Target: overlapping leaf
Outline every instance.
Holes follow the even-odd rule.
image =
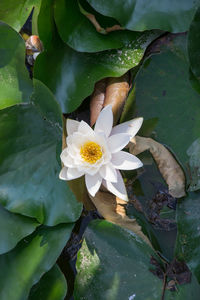
[[[181,35],[174,38],[168,39],[168,44],[164,45],[159,55],[154,55],[146,60],[143,65],[137,76],[135,84],[135,93],[136,109],[139,116],[143,116],[145,121],[144,126],[151,128],[157,141],[167,145],[172,150],[176,157],[182,164],[187,172],[188,182],[190,181],[190,174],[188,171],[187,163],[189,158],[187,151],[190,146],[200,135],[199,131],[200,125],[200,103],[198,94],[191,85],[188,72],[189,68],[186,45],[187,40],[185,35]]]
[[[64,300],[67,290],[66,280],[63,274],[57,265],[54,265],[52,269],[43,275],[39,282],[31,288],[30,295],[29,294],[28,300]]]
[[[9,212],[0,205],[0,254],[2,254],[9,251],[16,246],[17,243],[23,238],[28,235],[32,233],[39,224],[34,220],[26,217],[15,214]]]
[[[142,34],[138,33],[135,33],[135,37],[130,44],[120,50],[112,50],[93,54],[76,52],[68,46],[60,42],[58,48],[50,50],[40,55],[37,60],[35,65],[34,74],[35,78],[39,79],[51,89],[59,103],[63,112],[68,113],[76,109],[86,97],[92,93],[95,82],[105,77],[118,77],[125,73],[130,69],[136,66],[140,61],[143,56],[146,45],[159,33],[151,32],[147,32]]]
[[[123,46],[123,42],[119,39],[119,34],[115,32],[108,34],[102,34],[99,32],[97,32],[95,28],[86,16],[81,13],[79,8],[78,1],[70,0],[60,0],[55,2],[54,11],[56,24],[58,28],[61,37],[67,44],[73,48],[78,51],[89,52],[95,52],[110,49],[119,48]]]
[[[76,279],[74,296],[76,300],[84,298],[88,300],[99,299],[111,299],[115,300],[119,299],[135,299],[143,300],[152,299],[152,294],[155,300],[161,298],[162,282],[149,271],[150,266],[150,259],[151,255],[155,255],[154,251],[145,243],[139,238],[119,227],[105,221],[93,221],[86,230],[85,235],[85,239],[81,248],[78,254],[77,266],[78,272]]]
[[[200,221],[199,217],[200,213],[200,192],[194,193],[189,193],[187,197],[178,205],[177,212],[178,234],[176,246],[176,254],[180,259],[185,261],[196,276],[200,284],[200,262],[199,258],[200,248]]]
[[[196,9],[199,3],[199,0],[191,1],[183,0],[185,1],[173,1],[173,5],[170,0],[161,1],[155,0],[148,2],[144,0],[132,0],[128,1],[124,0],[113,0],[109,1],[101,0],[96,1],[94,0],[87,0],[92,6],[95,9],[102,14],[108,16],[112,17],[119,21],[122,26],[128,29],[133,30],[142,31],[152,29],[159,29],[172,32],[180,32],[187,31]]]
[[[0,111],[0,201],[8,210],[32,217],[34,217],[41,223],[49,225],[54,225],[64,222],[73,222],[79,217],[81,210],[81,206],[77,201],[67,184],[59,179],[58,176],[61,168],[59,156],[61,152],[62,131],[61,124],[61,118],[58,105],[50,91],[41,82],[36,82],[33,97],[34,103],[23,105],[14,106]]]
[[[29,292],[32,286],[37,283],[41,276],[53,266],[70,236],[73,224],[68,224],[66,225],[60,225],[50,228],[45,227],[39,229],[34,233],[19,243],[15,249],[6,254],[0,256],[0,300],[27,300]]]
[[[1,56],[0,65],[0,88],[1,92],[0,95],[0,109],[22,102],[29,102],[29,98],[32,92],[32,83],[29,77],[28,71],[25,66],[25,44],[19,34],[9,26],[1,21],[0,23],[0,58]]]
[[[42,0],[18,0],[17,3],[15,1],[11,0],[1,0],[0,5],[0,20],[1,20],[5,22],[11,26],[17,31],[19,31],[26,21],[34,6],[35,7],[39,7],[40,5],[40,1]]]
[[[200,9],[199,7],[190,26],[189,32],[188,35],[188,52],[190,61],[190,65],[193,72],[198,79],[200,79],[200,50],[199,52],[200,46],[200,30],[199,32],[200,24]]]

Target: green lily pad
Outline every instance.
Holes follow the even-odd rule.
[[[124,0],[112,0],[108,1],[102,0],[87,0],[90,5],[96,10],[100,13],[107,16],[112,17],[119,21],[122,26],[128,29],[132,30],[141,31],[153,29],[159,29],[172,32],[182,32],[187,31],[197,8],[200,0],[190,1],[185,0],[179,1],[173,1],[173,3],[169,0],[162,1],[154,0],[147,2],[144,0],[132,0],[128,1]]]
[[[1,59],[0,64],[0,91],[1,89],[0,98],[0,109],[22,102],[28,102],[31,100],[29,98],[32,92],[32,83],[25,65],[25,43],[21,37],[16,31],[6,24],[0,21],[0,55]]]
[[[136,217],[138,221],[149,237],[154,248],[162,254],[168,261],[172,260],[174,256],[174,252],[176,237],[175,210],[166,205],[174,204],[174,209],[176,205],[175,200],[168,193],[168,189],[167,185],[161,175],[151,154],[146,151],[140,155],[138,155],[139,158],[144,164],[143,168],[137,176],[132,185],[131,193],[135,195],[141,206],[144,213],[139,213],[130,203],[127,210],[129,217]],[[158,210],[162,202],[164,205],[163,209]],[[129,175],[134,178],[131,174]]]
[[[60,180],[58,176],[61,168],[60,160],[59,156],[62,150],[61,148],[62,138],[61,115],[58,120],[58,105],[48,88],[41,83],[36,82],[33,97],[34,103],[17,105],[0,111],[0,203],[10,211],[32,217],[36,218],[39,222],[50,226],[65,222],[74,222],[80,215],[82,206],[76,199],[66,182]],[[44,102],[40,103],[43,98]]]
[[[90,300],[97,299],[111,300],[132,299],[144,300],[151,299],[161,299],[162,289],[162,281],[152,274],[149,269],[154,267],[150,263],[150,259],[151,255],[156,256],[152,248],[145,243],[138,237],[127,231],[106,221],[101,221],[97,220],[90,223],[85,233],[85,239],[78,254],[77,263],[77,269],[78,273],[76,277],[74,295],[75,300],[84,299]]]
[[[49,228],[45,227],[40,228],[34,233],[19,243],[15,249],[6,254],[0,256],[0,300],[25,300],[28,298],[29,292],[32,286],[37,283],[43,274],[50,270],[55,263],[57,259],[69,238],[74,224],[67,224]]]
[[[50,48],[57,47],[59,46],[59,39],[57,39],[57,30],[55,25],[54,14],[54,0],[46,0],[41,2],[41,5],[37,20],[37,24],[39,36],[42,41],[43,44],[45,49],[46,50]]]
[[[167,145],[177,159],[183,166],[188,178],[188,183],[191,183],[190,174],[187,163],[189,159],[187,151],[190,146],[200,135],[200,99],[199,95],[193,88],[189,79],[189,64],[187,54],[187,37],[184,35],[174,37],[170,40],[169,44],[165,45],[161,48],[161,53],[153,55],[145,61],[137,75],[135,82],[135,105],[132,109],[133,114],[137,110],[137,115],[144,117],[146,128],[150,124],[153,135],[151,136],[163,144]]]
[[[66,1],[64,0],[60,0],[55,2],[54,9],[54,15],[58,31],[63,41],[67,43],[71,47],[76,50],[82,52],[95,52],[123,47],[125,42],[133,40],[137,34],[132,32],[124,31],[117,31],[106,34],[106,31],[104,34],[97,31],[94,26],[85,15],[81,13],[78,1],[70,0]]]
[[[187,153],[189,157],[190,175],[191,180],[189,188],[190,191],[194,191],[199,189],[200,187],[200,138],[198,138],[198,139],[194,141],[187,151]]]
[[[145,32],[143,33],[135,33],[135,38],[125,47],[120,50],[111,50],[92,54],[77,52],[72,49],[68,46],[60,41],[58,41],[58,46],[40,54],[35,63],[34,72],[34,77],[40,80],[51,89],[61,107],[63,113],[67,113],[71,112],[77,108],[87,96],[91,94],[93,90],[95,82],[106,77],[117,77],[122,75],[132,68],[138,65],[143,56],[146,47],[158,34],[158,32]]]
[[[199,258],[200,248],[200,221],[199,217],[200,213],[200,192],[190,192],[179,204],[177,210],[177,215],[178,233],[176,245],[176,249],[175,254],[180,260],[184,260],[196,276],[200,284],[200,262]]]
[[[39,282],[31,288],[30,295],[29,294],[28,300],[64,300],[65,296],[67,292],[67,287],[66,280],[63,274],[57,265],[54,265],[52,269],[43,275]]]
[[[200,79],[200,35],[200,30],[199,32],[200,24],[200,9],[199,7],[190,26],[188,34],[188,53],[190,61],[190,65],[193,72],[198,79],[199,81]]]
[[[0,205],[0,254],[2,254],[9,251],[16,246],[17,243],[23,238],[28,235],[32,233],[39,224],[34,220],[27,217],[15,214],[9,212]]]
[[[85,15],[81,13],[79,6],[78,1],[70,0],[66,1],[64,0],[60,0],[55,2],[54,10],[54,14],[57,27],[60,35],[64,42],[66,42],[69,46],[78,51],[85,52],[95,52],[110,49],[123,47],[123,43],[118,39],[116,33],[107,34],[103,34],[97,31],[94,26]]]
[[[1,0],[0,5],[0,20],[1,20],[8,24],[12,27],[17,31],[19,31],[26,21],[34,6],[35,7],[39,7],[40,5],[40,1],[42,0],[18,0],[17,3],[15,1],[11,0]]]

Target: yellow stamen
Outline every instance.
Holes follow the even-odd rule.
[[[102,151],[100,145],[94,142],[87,142],[81,147],[80,152],[80,154],[84,160],[85,161],[91,164],[93,164],[97,162],[102,156]]]

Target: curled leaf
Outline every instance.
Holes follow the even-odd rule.
[[[127,202],[115,196],[107,191],[100,190],[95,196],[95,197],[90,196],[90,198],[100,214],[108,221],[123,227],[131,231],[142,238],[146,243],[150,244],[150,242],[146,236],[143,233],[140,226],[135,219],[130,219],[126,214],[126,208]]]
[[[134,155],[136,155],[147,150],[149,150],[153,157],[156,162],[160,172],[168,185],[169,192],[173,197],[178,198],[185,196],[185,177],[184,173],[182,169],[174,157],[164,146],[150,138],[136,136],[129,144],[129,151]]]
[[[105,98],[106,84],[106,79],[103,79],[99,81],[95,84],[94,92],[91,96],[90,105],[90,122],[91,126],[93,126],[97,119],[99,114],[103,107]]]
[[[129,73],[127,73],[122,76],[117,78],[108,78],[106,90],[106,95],[105,97],[104,106],[111,104],[114,118],[114,124],[116,124],[120,117],[126,100],[130,88],[129,81]]]
[[[94,92],[93,93],[91,97],[90,104],[90,120],[91,126],[93,126],[97,119],[100,112],[102,108],[110,104],[112,105],[112,107],[114,118],[114,124],[116,124],[120,117],[130,88],[129,81],[129,73],[127,73],[122,76],[117,78],[109,78],[101,80],[95,84]]]

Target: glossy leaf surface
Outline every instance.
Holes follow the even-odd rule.
[[[150,264],[150,259],[151,255],[155,255],[155,252],[139,238],[119,227],[105,221],[98,221],[100,220],[91,222],[85,233],[85,239],[81,249],[79,250],[77,264],[78,273],[76,278],[74,295],[75,300],[84,299],[90,300],[97,299],[103,299],[107,300],[134,299],[135,296],[139,300],[151,300],[153,295],[154,299],[161,299],[162,281],[153,275],[148,269],[152,267]]]
[[[200,262],[199,258],[200,248],[200,221],[199,217],[200,213],[200,192],[195,193],[189,193],[187,197],[182,200],[177,209],[177,215],[178,233],[176,247],[176,255],[182,260],[184,260],[196,276],[200,284]]]
[[[2,254],[9,251],[16,246],[17,243],[23,238],[28,235],[32,233],[39,224],[33,219],[28,218],[20,215],[14,214],[9,212],[0,205],[0,254]]]
[[[20,35],[8,25],[0,21],[0,58],[1,56],[0,65],[0,109],[22,102],[28,102],[31,100],[29,98],[32,92],[32,83],[29,77],[28,71],[25,65],[25,44]]]
[[[68,224],[49,228],[46,227],[40,228],[34,233],[19,243],[15,249],[6,254],[0,256],[0,300],[26,300],[32,286],[38,282],[41,276],[53,266],[70,236],[73,224]]]
[[[155,0],[148,2],[145,0],[128,0],[130,1],[122,0],[113,0],[109,1],[101,0],[87,0],[92,6],[95,9],[102,14],[108,16],[112,17],[119,21],[122,26],[128,29],[133,30],[140,31],[152,29],[159,29],[172,32],[180,32],[187,31],[189,27],[191,21],[199,2],[198,0],[192,1],[183,0],[181,2],[177,0],[175,1],[167,0],[163,1]]]
[[[199,52],[200,46],[200,30],[199,32],[200,24],[200,9],[199,7],[190,26],[189,32],[188,35],[188,51],[190,62],[191,68],[196,77],[200,80],[200,50]]]
[[[105,77],[118,77],[125,73],[130,69],[138,65],[143,56],[146,47],[158,34],[158,32],[147,32],[143,33],[135,33],[135,37],[128,45],[120,50],[112,50],[93,54],[76,52],[68,46],[58,40],[58,47],[41,54],[36,61],[34,71],[34,77],[40,80],[49,87],[54,94],[60,105],[63,112],[68,113],[76,109],[86,97],[92,93],[95,82]]]
[[[35,85],[35,91],[33,97],[34,103],[26,105],[20,105],[5,109],[0,111],[0,196],[0,203],[10,211],[36,218],[41,223],[48,225],[54,225],[65,222],[73,222],[79,217],[82,206],[76,199],[66,182],[60,180],[58,176],[61,168],[60,159],[62,137],[61,118],[58,114],[59,108],[50,91],[44,85],[37,82]]]
[[[132,109],[133,114],[136,110],[138,115],[144,117],[144,126],[151,129],[152,137],[161,143],[165,144],[174,153],[176,158],[181,162],[185,169],[189,182],[191,181],[187,166],[189,158],[187,151],[191,144],[199,137],[200,119],[200,99],[198,94],[193,88],[190,82],[188,73],[189,67],[186,44],[187,40],[185,34],[169,39],[169,42],[161,47],[161,53],[157,55],[153,55],[145,61],[137,76],[135,83],[135,110]]]
[[[31,288],[30,295],[29,294],[28,300],[64,300],[67,291],[67,287],[66,280],[63,274],[57,265],[54,265],[53,268],[43,275],[39,282]]]
[[[131,34],[133,40],[137,33],[131,33],[127,31],[121,30],[116,31],[109,33],[102,33],[98,32],[94,26],[85,15],[81,13],[78,1],[70,0],[66,1],[64,0],[60,0],[55,2],[54,9],[54,14],[57,27],[60,35],[64,42],[74,49],[81,52],[95,52],[123,47],[125,42],[131,40]]]
[[[12,0],[1,0],[0,5],[0,20],[4,21],[5,22],[11,26],[17,31],[19,31],[26,21],[33,7],[37,6],[38,8],[40,5],[40,1],[42,0],[18,0],[17,2]]]

